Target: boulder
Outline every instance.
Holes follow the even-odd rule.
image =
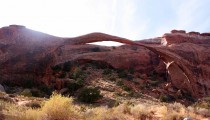
[[[184,30],[172,30],[171,33],[181,33],[185,34],[187,32]]]
[[[205,36],[210,37],[210,33],[201,33],[201,36]]]
[[[0,84],[0,92],[5,92],[5,91],[4,87]]]
[[[187,33],[190,35],[201,35],[199,34],[201,33],[197,32],[192,31],[192,32]]]

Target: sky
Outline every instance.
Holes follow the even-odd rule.
[[[0,27],[7,26],[12,24],[23,25],[28,28],[61,37],[74,37],[85,34],[93,32],[101,32],[126,38],[133,40],[138,40],[157,37],[161,36],[165,33],[169,32],[173,29],[180,29],[188,31],[210,32],[210,0],[0,0]],[[110,45],[114,45],[117,43],[107,43],[103,43],[104,44]]]

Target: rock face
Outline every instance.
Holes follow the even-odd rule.
[[[163,36],[167,42],[167,46],[164,50],[166,51],[164,52],[169,54],[173,58],[168,59],[166,63],[168,63],[167,67],[169,75],[173,85],[182,90],[191,91],[192,95],[197,97],[208,96],[210,95],[210,84],[209,86],[210,78],[209,74],[210,72],[210,58],[209,60],[210,54],[210,37],[198,35],[197,36],[188,34],[167,34]]]
[[[93,33],[73,38],[61,38],[30,30],[22,26],[11,25],[13,26],[5,27],[0,29],[0,83],[10,82],[16,85],[28,80],[30,81],[43,82],[47,85],[55,79],[51,76],[52,72],[51,67],[68,61],[83,61],[81,62],[97,61],[105,63],[117,69],[134,69],[142,73],[148,73],[154,71],[160,74],[167,72],[168,74],[168,80],[171,81],[172,85],[181,90],[190,93],[192,96],[197,98],[210,95],[210,40],[209,33],[202,34],[195,32],[186,33],[185,31],[173,30],[172,33],[167,33],[162,37],[134,42],[127,39],[100,33]],[[109,47],[86,44],[86,43],[97,42],[100,41],[114,41],[123,43],[127,45],[116,47]]]
[[[46,68],[50,65],[53,64],[53,55],[51,51],[61,44],[63,39],[42,33],[31,30],[28,29],[22,26],[19,26],[13,25],[8,27],[4,27],[0,29],[0,81],[3,82],[13,81],[14,84],[21,84],[21,81],[40,79],[42,79],[45,74],[46,74],[47,70]]]
[[[18,85],[22,85],[26,81],[34,81],[43,82],[47,84],[55,79],[50,76],[52,74],[51,67],[52,66],[63,63],[67,61],[81,61],[86,62],[95,61],[104,62],[117,69],[134,69],[140,72],[144,73],[148,73],[154,71],[161,74],[165,74],[165,65],[158,59],[158,55],[149,50],[145,49],[145,48],[127,45],[114,48],[94,45],[82,44],[89,40],[98,40],[94,38],[98,38],[100,40],[112,39],[119,40],[123,38],[111,36],[104,34],[99,33],[82,36],[75,38],[61,38],[30,30],[22,26],[11,25],[13,26],[5,27],[0,29],[0,80],[2,82],[10,82],[10,84]],[[89,38],[82,38],[87,36]],[[129,41],[125,39],[124,41]]]

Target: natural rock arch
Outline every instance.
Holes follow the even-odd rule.
[[[121,43],[126,44],[134,45],[144,47],[150,50],[159,55],[161,60],[163,60],[166,65],[166,69],[171,79],[172,84],[176,87],[185,91],[190,92],[193,97],[197,97],[197,98],[209,95],[208,90],[205,90],[204,88],[204,92],[202,93],[198,92],[200,91],[198,87],[197,86],[197,82],[196,78],[193,74],[193,71],[189,68],[193,68],[195,66],[189,62],[178,55],[167,50],[166,50],[164,46],[158,45],[154,45],[139,43],[132,41],[128,39],[118,37],[109,35],[102,33],[93,33],[89,34],[73,38],[70,38],[66,39],[63,45],[69,44],[72,45],[79,45],[89,43],[107,41],[112,41]],[[204,79],[203,76],[200,76],[200,79]],[[205,89],[205,85],[203,86]]]

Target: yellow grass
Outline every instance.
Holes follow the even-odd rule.
[[[64,97],[60,95],[56,94],[55,94],[47,101],[46,101],[40,109],[34,109],[30,108],[20,115],[19,119],[22,120],[78,120],[80,117],[78,113],[74,110],[76,109],[74,105],[72,105],[72,98]]]
[[[27,107],[22,106],[18,106],[12,103],[4,102],[0,100],[0,112],[2,111],[3,114],[6,119],[11,120],[9,119],[16,120],[179,120],[188,117],[194,120],[201,120],[205,118],[202,115],[198,114],[199,112],[197,108],[190,107],[186,108],[186,107],[178,103],[168,104],[157,104],[153,105],[146,103],[131,105],[124,103],[112,108],[102,107],[89,108],[83,105],[79,106],[72,103],[72,98],[62,96],[58,94],[53,94],[50,99],[44,102],[41,106],[41,108],[35,109],[34,109]],[[83,109],[79,109],[79,107],[82,107]]]

